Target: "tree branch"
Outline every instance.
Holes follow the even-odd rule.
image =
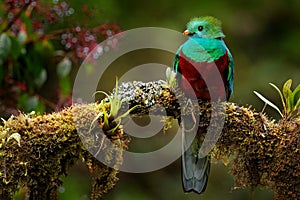
[[[117,123],[117,117],[124,112],[123,107],[119,110],[119,115],[111,115],[112,102],[105,99],[98,103],[74,105],[59,112],[45,115],[27,114],[21,114],[16,117],[11,117],[0,126],[0,163],[1,167],[0,176],[0,199],[12,199],[13,194],[21,187],[29,187],[28,194],[31,199],[57,199],[57,190],[62,183],[60,177],[67,174],[68,168],[79,160],[84,161],[94,175],[94,180],[92,194],[92,199],[96,199],[114,186],[117,180],[117,171],[99,162],[92,154],[99,154],[106,155],[104,159],[117,169],[122,162],[122,149],[127,149],[128,143],[126,135],[123,131],[122,126]],[[235,179],[235,187],[246,188],[253,188],[259,186],[265,187],[274,191],[275,199],[300,199],[300,119],[296,118],[292,121],[281,120],[276,122],[265,115],[257,112],[252,107],[241,107],[233,103],[219,103],[226,108],[225,121],[222,133],[210,155],[215,158],[223,160],[225,164],[230,163],[230,170]],[[148,114],[150,109],[152,114],[160,115],[162,107],[166,110],[167,115],[176,118],[180,117],[180,102],[187,102],[183,95],[175,96],[176,90],[169,88],[164,81],[158,81],[146,83],[134,82],[124,83],[119,86],[117,94],[123,105],[127,104],[131,108],[138,105],[131,113],[138,116]],[[208,125],[217,127],[219,124],[210,124],[211,115],[219,112],[211,112],[212,108],[210,103],[200,102],[199,107],[200,120],[199,129],[205,129]],[[111,147],[102,142],[104,137],[109,138],[118,148]],[[89,138],[83,144],[81,138]],[[105,135],[101,134],[101,129]]]

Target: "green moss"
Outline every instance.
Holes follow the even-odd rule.
[[[12,199],[13,194],[21,188],[25,186],[29,188],[28,192],[31,198],[36,199],[57,199],[57,189],[62,185],[61,176],[67,175],[68,168],[80,159],[84,160],[95,177],[94,179],[93,194],[94,199],[111,189],[117,180],[116,176],[118,171],[110,169],[99,162],[89,153],[83,145],[77,133],[78,129],[87,130],[90,121],[103,109],[109,109],[109,105],[101,106],[98,104],[89,104],[87,105],[78,105],[64,110],[58,113],[54,113],[42,116],[21,114],[17,117],[11,117],[9,120],[5,121],[3,126],[0,126],[1,140],[0,157],[1,155],[0,193],[1,199]],[[7,139],[14,133],[20,134],[20,147],[16,139]],[[112,160],[117,159],[120,165],[121,157],[112,157],[106,158]],[[118,140],[120,146],[123,148],[122,141]],[[105,182],[98,182],[105,179]],[[98,174],[93,172],[98,170]],[[118,136],[120,134],[117,128]]]
[[[35,199],[57,199],[57,190],[62,183],[61,177],[67,175],[69,167],[79,160],[85,162],[93,176],[92,194],[91,199],[96,199],[113,188],[117,180],[118,167],[122,164],[122,150],[127,148],[128,142],[125,138],[122,128],[114,119],[127,111],[119,110],[117,117],[110,114],[110,102],[103,101],[100,103],[75,105],[60,112],[40,116],[33,113],[28,115],[21,114],[17,117],[12,117],[0,126],[0,199],[12,199],[13,194],[22,187],[27,187],[30,198]],[[233,103],[223,103],[218,105],[216,112],[211,112],[212,106],[208,103],[200,102],[199,113],[201,117],[200,130],[206,129],[208,125],[213,126],[219,126],[219,124],[209,124],[213,113],[218,116],[224,112],[224,106],[226,106],[225,122],[221,136],[211,154],[214,158],[222,160],[228,165],[235,179],[235,188],[254,188],[258,186],[268,188],[274,191],[276,199],[300,199],[300,117],[289,120],[282,120],[278,122],[269,119],[266,115],[257,112],[250,107],[241,107]],[[136,105],[143,105],[132,111],[136,115],[144,115],[149,113],[149,109],[153,109],[153,113],[161,114],[161,107],[165,108],[168,115],[165,119],[165,129],[170,128],[172,124],[171,117],[178,118],[180,114],[180,107],[174,91],[161,82],[153,82],[146,84],[138,82],[121,85],[119,91],[120,99],[126,100],[131,108]],[[95,159],[100,152],[103,157],[104,161],[109,164],[110,168]],[[102,142],[105,136],[115,145],[110,145]],[[186,100],[183,96],[178,96],[183,105]],[[132,90],[133,98],[128,97],[128,90]],[[144,95],[148,91],[152,91],[151,95]]]

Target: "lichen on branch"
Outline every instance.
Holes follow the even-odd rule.
[[[111,103],[107,98],[97,103],[74,105],[59,112],[45,115],[27,114],[21,114],[4,121],[0,129],[0,163],[1,167],[0,176],[0,199],[11,199],[14,193],[21,187],[27,187],[30,199],[58,199],[57,190],[62,183],[60,178],[66,175],[70,166],[74,165],[79,160],[85,162],[94,176],[92,199],[96,199],[111,189],[117,181],[117,168],[122,162],[122,151],[128,147],[128,140],[122,128],[122,119],[120,124],[115,120],[130,108],[137,106],[130,114],[137,116],[147,115],[148,113],[160,115],[163,108],[169,117],[179,118],[181,113],[179,100],[184,102],[188,100],[174,89],[169,87],[164,81],[157,81],[146,83],[134,81],[135,82],[122,83],[118,88],[117,96],[122,102],[119,112],[114,116],[110,114]],[[222,133],[211,154],[214,158],[222,160],[227,164],[229,161],[230,171],[235,179],[235,187],[242,188],[253,188],[259,186],[265,187],[274,191],[276,199],[300,199],[300,117],[289,120],[281,120],[277,122],[250,107],[239,106],[234,103],[219,103],[226,108],[225,121]],[[218,112],[211,112],[212,107],[210,103],[200,102],[199,107],[200,123],[199,128],[204,130],[208,126],[218,126],[218,124],[210,124],[211,115]],[[99,162],[96,158],[100,151],[106,162],[110,164],[111,168]],[[102,143],[103,137],[110,139],[117,149]]]

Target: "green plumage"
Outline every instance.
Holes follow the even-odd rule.
[[[225,46],[223,41],[212,38],[194,38],[189,40],[181,47],[182,51],[186,57],[187,57],[196,62],[205,62],[209,63],[213,62],[218,59],[225,54],[226,50],[226,46]]]

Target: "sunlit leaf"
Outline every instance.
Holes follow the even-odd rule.
[[[283,94],[286,101],[288,101],[288,98],[291,91],[291,89],[290,89],[292,84],[292,80],[290,79],[286,81],[283,86]]]
[[[280,96],[282,103],[283,107],[286,113],[286,107],[284,98],[282,93],[278,87],[272,83],[269,83],[272,87],[276,89],[276,90]]]
[[[291,90],[288,90],[287,93],[288,94],[287,98],[286,102],[287,100],[287,111],[288,113],[293,110],[294,105],[294,101],[293,94]]]
[[[118,115],[117,114],[121,106],[121,102],[118,96],[118,80],[116,77],[115,91],[114,95],[111,101],[111,109],[110,113],[112,114],[112,116]]]
[[[259,93],[255,91],[253,92],[264,102],[268,105],[272,107],[273,108],[278,111],[278,112],[281,116],[282,118],[283,116],[283,115],[279,108],[274,104],[267,99]]]

